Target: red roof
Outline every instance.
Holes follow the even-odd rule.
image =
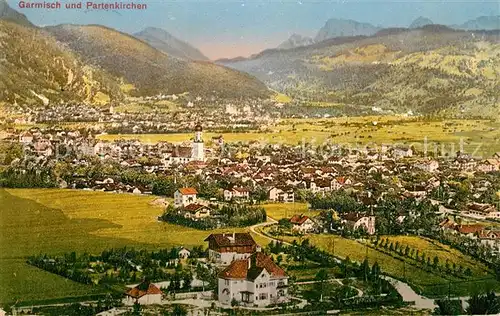
[[[308,216],[298,215],[294,215],[290,220],[291,223],[301,225],[306,221],[310,218]]]
[[[209,209],[207,206],[199,204],[190,204],[186,206],[185,205],[184,210],[195,213],[199,210],[204,208]]]
[[[479,224],[472,224],[470,225],[461,225],[458,227],[458,231],[463,234],[476,233],[484,229],[484,226]]]
[[[207,241],[213,240],[218,247],[237,246],[253,246],[257,244],[249,233],[224,233],[222,234],[212,234],[204,240]],[[234,240],[233,238],[234,235]]]
[[[253,255],[246,259],[238,260],[233,261],[230,265],[219,274],[219,277],[223,278],[236,279],[244,279],[253,280],[259,275],[261,271],[265,269],[272,277],[286,277],[286,274],[284,270],[274,263],[270,257],[261,252],[258,252],[253,254]]]
[[[145,295],[163,294],[163,293],[158,287],[151,283],[145,281],[141,283],[135,287],[127,291],[126,295],[130,296],[137,299]]]
[[[194,188],[180,188],[179,191],[182,195],[194,195],[198,194],[197,190]]]

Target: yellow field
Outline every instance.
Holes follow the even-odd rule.
[[[112,223],[114,227],[98,229],[89,233],[96,236],[127,239],[133,242],[157,245],[161,247],[207,245],[203,240],[211,233],[223,232],[228,230],[203,231],[185,227],[157,221],[157,217],[163,213],[163,208],[150,205],[155,197],[126,194],[117,194],[76,190],[24,189],[8,190],[9,194],[23,198],[31,199],[45,206],[62,211],[64,215],[73,220],[84,219],[91,219],[102,220]],[[268,244],[267,239],[260,240],[259,236],[254,236],[257,242]],[[231,231],[247,231],[247,229],[231,229]]]
[[[431,257],[431,262],[436,255],[439,260],[439,265],[444,265],[447,259],[449,261],[451,266],[454,262],[458,266],[460,265],[471,268],[472,271],[476,271],[479,274],[488,270],[485,266],[463,254],[459,251],[448,246],[425,238],[414,236],[388,236],[389,241],[395,244],[397,241],[404,247],[408,246],[414,249],[419,249],[420,254],[425,253],[426,257]],[[381,239],[385,240],[386,236],[381,236]]]
[[[412,284],[414,289],[431,296],[442,295],[443,291],[447,291],[447,281],[461,281],[457,277],[445,275],[440,273],[428,272],[417,266],[412,265],[396,259],[382,252],[371,248],[358,241],[334,235],[321,235],[309,235],[309,241],[320,249],[327,251],[338,257],[343,258],[349,257],[352,261],[362,262],[366,257],[371,265],[377,261],[380,266],[382,271],[399,278],[407,278]],[[442,253],[435,252],[440,258],[440,262],[444,263],[447,257],[452,262],[459,262],[465,268],[470,268],[475,279],[490,278],[485,283],[461,284],[452,286],[452,292],[461,295],[470,291],[476,286],[489,286],[500,287],[499,283],[493,280],[491,275],[484,266],[459,252],[448,249],[451,252],[446,252],[446,256]],[[431,255],[432,251],[431,243],[424,239],[417,237],[408,238],[415,244],[425,245],[429,251],[425,251],[425,253]],[[436,242],[435,248],[443,249],[447,249],[447,247]],[[296,237],[284,237],[285,240],[291,242]],[[394,238],[407,238],[402,236]],[[446,285],[442,287],[433,285]]]
[[[310,216],[315,216],[319,214],[319,211],[314,211],[308,210],[307,203],[277,203],[273,204],[267,204],[263,205],[264,209],[266,210],[267,216],[277,220],[284,218],[290,218],[294,215],[299,214]]]
[[[210,234],[224,230],[202,231],[157,221],[157,217],[163,213],[163,208],[150,205],[154,197],[73,190],[45,189],[0,189],[0,303],[33,301],[80,296],[102,293],[103,289],[80,284],[30,266],[26,264],[26,257],[43,253],[50,254],[61,254],[74,251],[79,252],[99,253],[105,249],[125,246],[152,250],[164,247],[206,245],[203,240]],[[254,235],[255,241],[264,247],[270,240]],[[232,232],[246,231],[246,228],[226,230]]]
[[[270,126],[266,132],[256,131],[245,133],[226,133],[222,134],[226,142],[243,142],[258,141],[262,143],[289,144],[293,145],[309,143],[315,146],[327,143],[344,145],[353,149],[362,146],[376,147],[385,144],[413,145],[417,150],[423,150],[426,142],[428,152],[434,152],[434,144],[444,153],[455,154],[460,148],[462,142],[464,149],[467,153],[473,153],[477,150],[476,155],[490,156],[495,152],[500,150],[500,123],[486,120],[450,120],[426,122],[407,117],[395,116],[368,116],[366,117],[355,117],[320,119],[292,119],[284,120],[274,126]],[[102,135],[98,137],[104,140],[127,139],[137,139],[146,143],[155,143],[161,141],[178,142],[189,141],[191,137],[190,133],[184,134],[174,134]],[[205,138],[209,139],[220,134],[212,133],[206,133]]]

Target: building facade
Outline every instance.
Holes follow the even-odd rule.
[[[257,249],[257,244],[249,233],[224,233],[222,234],[212,234],[204,240],[208,242],[209,256],[209,261],[213,262],[220,265],[228,265],[235,260],[245,259],[251,256]]]
[[[195,128],[195,134],[194,139],[192,145],[192,157],[194,161],[205,161],[204,147],[204,143],[202,137],[202,128],[200,124],[197,124]]]
[[[185,207],[191,204],[195,204],[197,201],[197,190],[194,188],[182,188],[177,190],[174,194],[174,205],[176,208],[181,207]]]
[[[218,296],[219,302],[225,305],[231,305],[234,300],[242,305],[263,307],[272,304],[280,303],[288,301],[288,277],[283,269],[274,263],[270,257],[260,252],[257,252],[248,258],[234,261],[225,269],[219,274],[218,283]]]

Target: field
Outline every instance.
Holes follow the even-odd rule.
[[[0,275],[0,303],[11,302],[19,300],[24,302],[94,294],[102,290],[75,283],[58,276],[28,266],[24,261],[27,256],[41,253],[60,254],[71,251],[96,253],[111,247],[132,247],[154,249],[160,247],[205,245],[203,241],[210,233],[222,231],[201,231],[157,221],[156,217],[162,213],[162,209],[149,204],[155,197],[70,190],[26,189],[6,190],[0,189]],[[268,240],[254,236],[257,242],[262,245],[268,244]],[[239,232],[245,229],[234,229]]]
[[[353,261],[362,262],[366,257],[371,265],[376,261],[380,266],[382,271],[398,278],[406,278],[412,285],[414,289],[425,295],[432,296],[441,296],[448,293],[448,282],[452,282],[450,289],[452,295],[464,295],[472,293],[476,289],[483,289],[490,286],[500,289],[500,283],[493,280],[491,274],[488,274],[486,267],[470,258],[455,250],[449,248],[436,242],[432,243],[424,239],[417,237],[393,237],[396,238],[402,238],[409,243],[412,242],[416,245],[420,245],[425,249],[425,253],[433,256],[437,255],[442,263],[448,258],[451,262],[459,262],[462,266],[471,268],[473,274],[473,278],[481,281],[476,282],[464,282],[460,279],[455,277],[427,271],[386,254],[366,246],[363,243],[353,240],[331,235],[310,235],[310,242],[319,248],[329,252],[340,258],[344,258],[348,257]],[[291,241],[293,237],[285,237],[286,240]]]
[[[461,265],[466,268],[468,267],[472,270],[474,274],[479,275],[483,274],[489,270],[486,267],[469,257],[459,251],[448,246],[432,240],[415,236],[388,236],[389,241],[394,243],[399,242],[404,248],[407,244],[410,248],[419,249],[421,253],[423,252],[431,258],[438,257],[440,264],[444,264],[448,259],[451,264]],[[381,235],[382,240],[386,238]]]
[[[299,214],[310,216],[315,216],[319,214],[319,211],[315,211],[309,210],[306,203],[277,203],[273,204],[267,204],[263,205],[264,209],[266,210],[267,216],[277,220],[284,218],[290,218],[294,215]]]
[[[265,143],[280,143],[294,145],[305,143],[310,143],[317,146],[324,143],[341,144],[355,148],[368,145],[375,147],[384,144],[398,144],[413,145],[418,150],[423,151],[426,143],[428,153],[437,151],[435,145],[444,154],[454,155],[462,145],[465,152],[486,157],[490,156],[495,152],[500,151],[500,122],[485,120],[464,120],[420,121],[414,118],[398,116],[371,116],[367,117],[360,117],[317,119],[292,119],[284,120],[264,131],[252,131],[245,133],[222,133],[226,142],[244,142],[257,141]],[[161,141],[180,142],[189,141],[191,134],[140,134],[134,135],[129,134],[125,135],[102,135],[98,137],[104,140],[127,139],[138,139],[147,143],[155,143]],[[220,134],[214,133],[206,133],[205,138],[209,139]]]

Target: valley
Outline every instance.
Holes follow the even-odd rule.
[[[500,314],[500,15],[482,16],[493,4],[420,2],[411,4],[419,8],[394,17],[394,13],[409,10],[404,3],[373,4],[352,2],[300,1],[296,3],[260,2],[153,1],[80,4],[90,10],[52,10],[53,3],[0,1],[0,315],[122,315],[126,316],[185,315],[416,315]],[[453,18],[413,15],[447,11]],[[44,7],[50,14],[36,15]]]

